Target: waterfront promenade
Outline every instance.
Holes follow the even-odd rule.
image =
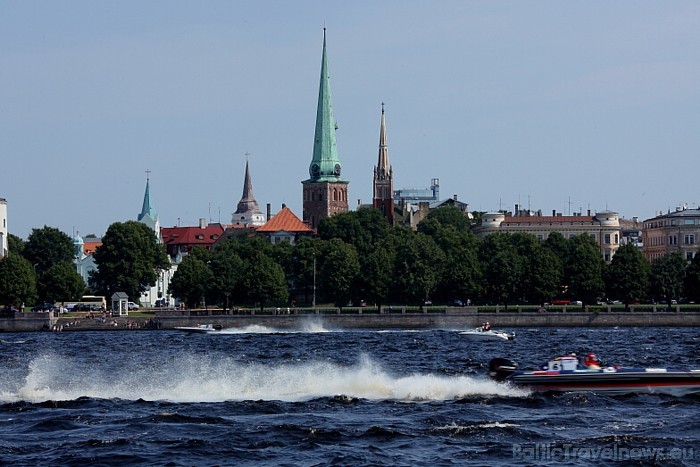
[[[626,309],[620,306],[597,306],[584,311],[580,306],[556,307],[541,309],[530,307],[424,307],[385,307],[380,314],[376,308],[279,308],[223,310],[219,309],[161,310],[118,317],[100,314],[90,317],[83,314],[66,314],[58,316],[51,313],[16,313],[11,317],[7,315],[0,317],[0,332],[47,331],[56,330],[69,331],[92,330],[159,330],[172,329],[178,326],[191,326],[199,323],[219,325],[223,328],[243,328],[251,326],[262,326],[284,330],[304,329],[311,323],[331,329],[467,329],[479,326],[488,320],[496,328],[513,327],[600,327],[623,326],[651,327],[660,326],[700,326],[700,307],[688,306],[674,306],[670,310],[662,306],[643,305]]]

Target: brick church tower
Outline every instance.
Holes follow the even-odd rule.
[[[348,182],[340,178],[341,172],[341,166],[337,150],[335,132],[337,128],[333,114],[330,84],[327,61],[325,27],[324,32],[319,95],[318,99],[313,154],[309,169],[310,178],[301,182],[303,186],[303,221],[312,228],[316,229],[321,219],[348,211]]]
[[[374,169],[373,188],[373,207],[380,210],[391,226],[394,225],[393,174],[393,171],[389,161],[384,110],[384,104],[382,104],[380,130],[378,162]]]

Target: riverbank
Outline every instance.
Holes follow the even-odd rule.
[[[641,311],[607,308],[585,311],[575,307],[540,310],[532,308],[486,309],[473,307],[467,308],[418,308],[397,307],[384,309],[382,314],[374,309],[299,308],[234,311],[226,310],[166,310],[111,317],[107,314],[91,317],[84,314],[65,314],[57,316],[52,313],[17,313],[12,317],[0,317],[0,332],[53,331],[140,330],[166,330],[181,326],[192,326],[196,324],[208,324],[219,325],[223,328],[242,328],[258,326],[284,330],[298,330],[308,328],[310,324],[319,325],[326,329],[464,329],[476,327],[487,321],[496,328],[525,327],[602,327],[625,326],[639,327],[688,326],[700,326],[700,310],[675,307],[669,311],[664,308],[645,309]]]

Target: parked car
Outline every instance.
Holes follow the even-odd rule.
[[[128,302],[128,310],[130,311],[134,311],[139,309],[141,307],[134,302]]]
[[[32,311],[35,312],[58,311],[60,311],[58,307],[51,303],[45,302],[32,307]]]
[[[568,305],[571,303],[570,300],[562,299],[552,300],[552,305]]]

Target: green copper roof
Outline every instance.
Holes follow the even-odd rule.
[[[148,217],[155,220],[158,216],[151,204],[150,191],[150,182],[147,177],[147,181],[146,188],[143,203],[142,210],[138,217],[138,221],[140,221],[146,217]]]
[[[324,27],[323,49],[319,91],[314,142],[313,157],[309,169],[310,181],[328,181],[335,182],[340,181],[341,166],[337,150],[335,132],[337,127],[333,114],[330,83],[327,60],[325,29]]]

